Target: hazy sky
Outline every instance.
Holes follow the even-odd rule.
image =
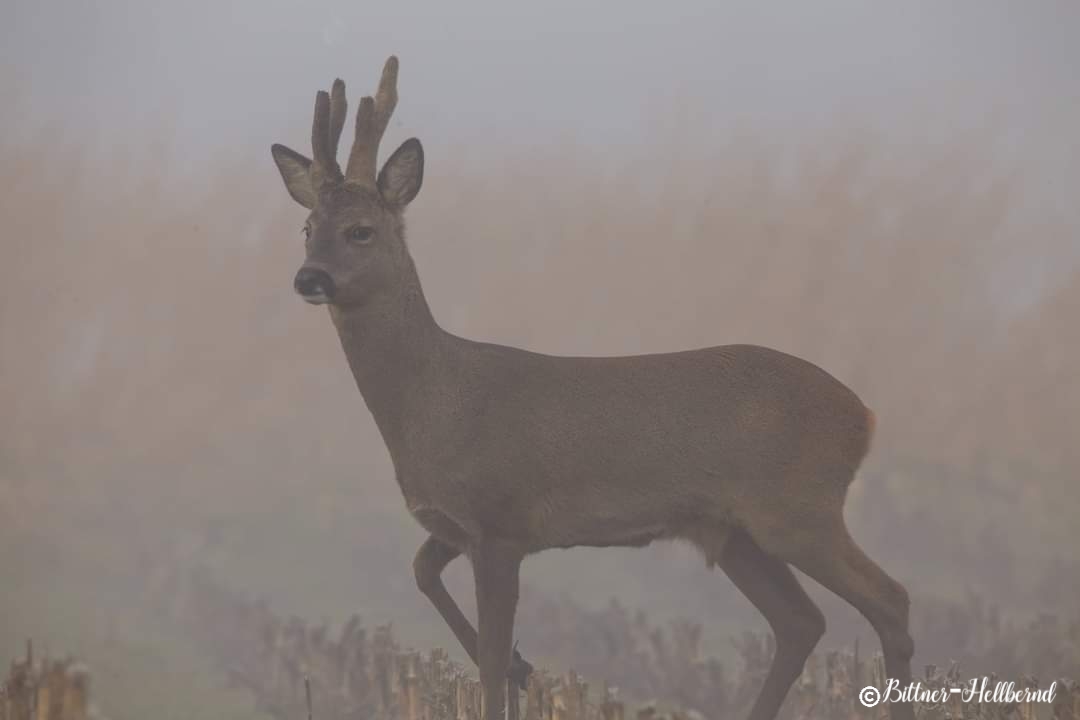
[[[679,108],[720,131],[730,124],[795,131],[854,123],[960,131],[986,120],[1027,136],[1062,133],[1080,117],[1080,3],[1067,0],[1041,2],[906,0],[887,3],[849,0],[771,2],[694,0],[690,2],[413,2],[198,0],[192,2],[9,0],[1,12],[0,49],[6,84],[16,78],[20,107],[36,119],[58,112],[86,128],[158,128],[168,120],[190,154],[220,147],[220,141],[257,149],[279,140],[308,150],[300,131],[309,120],[314,91],[341,75],[353,97],[373,90],[384,57],[395,52],[402,62],[398,131],[418,134],[430,143],[489,137],[492,141],[536,144],[569,134],[585,142],[639,141],[653,122],[677,122]]]

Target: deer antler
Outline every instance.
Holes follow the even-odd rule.
[[[385,63],[376,97],[364,96],[360,102],[356,119],[355,138],[344,177],[336,159],[339,143],[347,113],[344,81],[335,79],[330,93],[319,91],[316,96],[312,130],[313,159],[309,173],[316,189],[328,182],[337,183],[344,181],[356,185],[374,186],[376,179],[376,164],[378,147],[397,102],[397,84],[398,62],[396,56],[390,56]]]
[[[336,159],[339,142],[346,116],[347,107],[344,82],[340,79],[336,79],[333,84],[330,96],[329,139],[329,147],[330,157],[334,159],[334,165],[337,169]],[[340,167],[337,172],[340,176]]]
[[[327,182],[338,182],[342,180],[342,174],[336,160],[336,150],[345,113],[344,84],[339,78],[333,85],[333,100],[326,91],[318,91],[315,103],[312,130],[312,138],[313,160],[309,171],[313,185],[318,188]]]
[[[390,56],[384,66],[378,90],[374,99],[369,96],[362,98],[357,112],[354,143],[349,158],[345,175],[345,182],[352,184],[374,186],[376,181],[376,166],[378,146],[397,103],[397,89],[398,61],[396,56]],[[342,107],[345,100],[342,95]]]

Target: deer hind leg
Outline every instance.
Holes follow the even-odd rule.
[[[789,544],[779,555],[858,609],[870,623],[879,637],[884,655],[888,678],[897,680],[902,688],[912,681],[910,665],[914,647],[909,631],[909,596],[904,587],[887,574],[863,552],[851,537],[840,513],[797,547]],[[892,720],[914,720],[914,714],[910,703],[889,704]]]
[[[477,639],[477,631],[465,616],[446,588],[441,576],[447,565],[461,554],[459,550],[431,535],[421,546],[414,559],[414,571],[417,584],[422,593],[429,599],[452,631],[474,664],[478,664]],[[515,649],[507,677],[524,690],[529,676],[533,668]]]
[[[776,653],[766,679],[749,715],[750,720],[771,720],[775,718],[790,688],[801,673],[805,662],[825,630],[825,617],[807,595],[786,563],[766,553],[742,530],[733,530],[725,542],[717,562],[736,586],[764,616],[772,628],[776,641]]]

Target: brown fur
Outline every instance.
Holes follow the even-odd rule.
[[[777,656],[750,718],[772,719],[825,626],[820,612],[805,594],[788,565],[794,565],[856,606],[871,621],[882,640],[889,676],[907,682],[913,645],[907,630],[908,599],[904,589],[861,552],[847,532],[842,514],[847,489],[870,446],[875,417],[847,387],[813,364],[778,351],[751,345],[730,345],[668,353],[622,357],[559,357],[460,338],[441,329],[431,314],[404,239],[403,211],[422,183],[423,155],[418,140],[405,141],[375,179],[373,153],[396,98],[396,59],[387,62],[377,100],[361,102],[350,169],[343,177],[328,149],[336,147],[344,106],[344,86],[318,96],[313,134],[316,162],[278,145],[273,152],[291,195],[309,209],[307,255],[296,285],[310,302],[327,302],[350,368],[389,450],[408,510],[430,534],[413,563],[417,581],[479,667],[488,719],[502,716],[507,674],[521,684],[530,668],[511,648],[520,560],[546,548],[580,546],[641,546],[662,538],[683,538],[701,549],[709,565],[719,565],[767,618],[777,637]],[[461,553],[473,561],[480,630],[476,632],[441,584],[442,569]],[[894,705],[893,717],[911,719],[910,705]]]

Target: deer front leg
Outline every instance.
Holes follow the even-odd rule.
[[[483,540],[469,553],[474,569],[479,625],[478,648],[478,663],[483,695],[483,720],[500,720],[504,717],[506,698],[505,678],[511,662],[514,618],[518,599],[520,565],[523,555],[514,546],[495,540]]]
[[[414,559],[414,571],[417,584],[422,593],[430,600],[474,663],[478,665],[477,640],[477,632],[462,612],[446,588],[441,577],[443,571],[449,563],[461,554],[459,550],[431,535],[420,547]],[[533,668],[515,649],[507,677],[524,690]]]

